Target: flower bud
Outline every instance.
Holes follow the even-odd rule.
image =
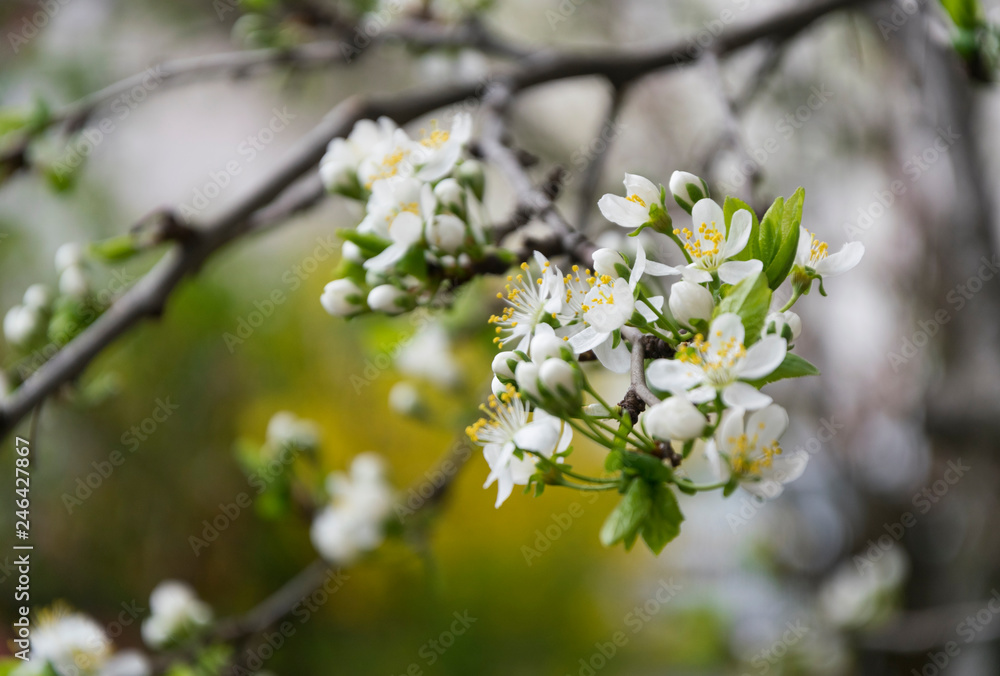
[[[63,273],[68,268],[81,265],[84,261],[84,251],[82,246],[77,243],[67,243],[60,246],[57,250],[55,256],[55,265],[57,272]]]
[[[438,202],[450,208],[456,207],[461,208],[463,203],[462,199],[464,192],[458,181],[452,178],[447,178],[440,181],[434,188],[434,194]]]
[[[523,362],[518,364],[515,370],[515,378],[518,389],[536,399],[540,399],[541,397],[538,385],[539,371],[539,366],[532,362]]]
[[[568,342],[557,336],[552,331],[548,332],[539,332],[532,339],[528,349],[529,355],[533,361],[540,363],[545,360],[551,358],[562,359],[562,349]]]
[[[441,214],[434,217],[427,230],[427,238],[429,243],[438,250],[451,254],[455,253],[465,241],[466,227],[465,222],[452,214]]]
[[[384,284],[372,289],[368,296],[368,304],[371,309],[392,315],[402,313],[411,306],[409,294],[389,284]]]
[[[643,427],[646,432],[655,438],[663,441],[680,440],[688,440],[701,436],[707,423],[707,419],[692,403],[682,396],[673,396],[648,409],[643,415]]]
[[[342,246],[342,259],[348,261],[356,263],[363,263],[365,259],[361,248],[353,242],[349,241],[345,241]]]
[[[460,184],[465,186],[472,190],[477,199],[482,200],[483,198],[485,183],[485,177],[482,163],[477,160],[469,159],[462,162],[456,170],[457,178]]]
[[[422,400],[419,393],[416,388],[412,383],[405,381],[401,381],[393,385],[389,392],[388,400],[390,408],[397,413],[401,415],[413,417],[420,417],[423,412]]]
[[[25,292],[23,299],[24,305],[40,310],[47,309],[53,301],[53,297],[49,288],[43,284],[33,284]]]
[[[499,398],[505,393],[507,392],[507,386],[496,376],[494,376],[491,383],[491,390],[494,395]]]
[[[279,411],[272,416],[268,423],[266,430],[266,439],[269,444],[278,449],[286,447],[293,447],[301,450],[314,449],[319,446],[319,431],[317,425],[312,421],[298,417],[289,411]]]
[[[84,269],[79,265],[72,265],[63,270],[59,280],[59,289],[62,294],[79,298],[85,297],[90,291],[90,285],[88,277]]]
[[[517,354],[511,351],[504,351],[497,354],[492,361],[492,369],[495,375],[501,378],[510,379],[514,379],[515,375],[510,365],[511,361],[515,362],[515,366],[521,361]]]
[[[324,288],[320,301],[324,309],[332,316],[350,316],[363,310],[365,306],[364,295],[364,290],[351,280],[346,278],[332,280]]]
[[[692,320],[696,319],[707,320],[711,318],[714,308],[714,302],[712,294],[709,290],[696,283],[685,281],[681,281],[672,285],[668,302],[668,307],[675,318],[682,324],[690,325]]]
[[[560,359],[547,359],[541,364],[538,377],[541,384],[549,393],[561,399],[567,398],[572,402],[577,402],[581,393],[580,386],[576,370],[572,365]]]
[[[37,309],[27,306],[16,305],[10,309],[4,317],[3,326],[4,336],[8,343],[15,346],[23,346],[29,342],[38,331],[41,319]]]
[[[786,311],[782,312],[775,312],[768,315],[765,322],[765,326],[762,332],[762,337],[770,334],[774,334],[784,338],[790,342],[796,339],[801,333],[801,319],[797,314],[791,311]]]
[[[669,188],[679,206],[690,214],[695,203],[702,199],[710,197],[709,190],[706,182],[699,177],[687,172],[675,171],[669,181]]]
[[[620,253],[614,249],[606,248],[596,249],[592,255],[594,266],[594,271],[600,276],[607,275],[613,277],[620,277],[615,265],[624,265],[625,261]]]

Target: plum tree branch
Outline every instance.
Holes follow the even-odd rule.
[[[243,194],[216,216],[203,224],[189,224],[194,235],[173,245],[147,275],[120,297],[101,317],[55,355],[0,404],[0,438],[5,437],[26,414],[58,388],[78,376],[91,360],[141,319],[160,315],[172,291],[188,276],[196,273],[210,256],[265,220],[268,206],[317,165],[331,139],[348,134],[356,120],[386,115],[401,125],[448,105],[481,100],[499,81],[501,101],[523,90],[558,80],[587,76],[602,76],[619,88],[658,70],[689,63],[699,58],[688,42],[682,41],[656,49],[634,52],[616,50],[597,53],[540,52],[520,60],[508,73],[486,77],[483,81],[407,91],[390,97],[348,98],[332,110],[320,124],[302,138],[282,161],[251,191]],[[720,34],[714,52],[723,56],[763,38],[787,37],[796,34],[826,14],[873,0],[825,0]],[[496,138],[487,144],[491,158],[502,166],[520,195],[534,195],[534,187],[513,154]],[[585,239],[569,227],[553,207],[545,209],[545,220],[563,239],[566,250],[589,262]],[[314,203],[318,198],[314,192],[305,203]]]

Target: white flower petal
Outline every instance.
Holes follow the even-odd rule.
[[[747,246],[752,229],[752,217],[749,211],[742,209],[734,213],[730,223],[728,235],[723,248],[723,258],[729,258],[738,254]]]
[[[608,339],[595,347],[594,352],[601,364],[609,370],[615,373],[624,373],[628,371],[630,367],[630,354],[625,345],[624,341],[620,341],[617,347],[612,348],[613,340],[609,337]]]
[[[736,367],[736,373],[738,377],[748,380],[754,380],[765,376],[773,372],[783,361],[787,352],[787,344],[784,338],[774,335],[769,335],[750,347],[745,357]]]
[[[744,433],[744,409],[737,407],[725,411],[716,435],[723,451],[732,456],[738,447],[737,442]]]
[[[860,242],[850,242],[843,247],[838,253],[830,255],[817,263],[815,268],[817,273],[824,277],[831,277],[842,274],[852,269],[861,262],[864,252],[864,245]]]
[[[648,208],[618,195],[606,194],[598,201],[598,207],[606,219],[620,226],[632,229],[637,228],[649,220]]]
[[[754,275],[762,271],[763,267],[762,261],[756,259],[752,259],[747,261],[725,261],[718,269],[718,274],[721,281],[730,284],[736,284],[744,279]]]
[[[660,190],[655,184],[645,177],[635,174],[625,173],[624,184],[626,189],[627,195],[636,195],[646,203],[647,213],[648,215],[648,208],[653,204],[658,204],[660,199]]]
[[[748,434],[757,434],[757,446],[761,448],[769,446],[783,434],[788,427],[789,419],[786,409],[776,404],[771,404],[752,414],[747,422]]]
[[[709,228],[713,227],[723,233],[725,228],[724,221],[724,213],[722,207],[708,197],[697,202],[692,209],[692,220],[696,234],[700,226],[704,223]]]
[[[591,326],[584,329],[575,335],[571,337],[569,343],[577,355],[594,349],[598,345],[606,341],[609,337],[610,333],[602,333]]]
[[[650,364],[647,370],[647,381],[653,387],[659,390],[674,393],[681,393],[698,384],[704,380],[704,373],[700,367],[675,360],[663,359],[657,359]]]
[[[692,263],[682,268],[681,271],[684,280],[690,282],[698,284],[711,282],[713,278],[712,274]]]
[[[735,382],[726,387],[722,393],[723,402],[730,407],[738,407],[750,410],[758,409],[768,405],[773,401],[771,397],[762,393],[750,385],[743,382]]]
[[[744,345],[745,332],[742,321],[736,313],[723,313],[714,319],[711,324],[708,339],[710,343],[712,352],[717,353],[720,347],[725,347],[732,343]]]

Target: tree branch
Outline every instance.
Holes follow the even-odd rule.
[[[251,229],[257,212],[279,197],[292,184],[317,165],[331,139],[346,135],[358,119],[387,115],[401,125],[437,109],[466,100],[479,100],[494,88],[489,85],[498,78],[487,78],[484,82],[453,85],[434,90],[415,90],[386,99],[349,98],[336,107],[319,125],[304,137],[257,189],[241,197],[211,221],[194,229],[198,236],[173,247],[150,272],[111,306],[97,321],[55,355],[0,405],[0,438],[4,438],[28,412],[61,385],[77,377],[92,359],[142,318],[160,315],[171,292],[182,279],[198,271],[205,260],[225,245]],[[499,93],[501,106],[516,92],[552,81],[583,76],[601,75],[619,87],[660,69],[692,62],[696,57],[687,41],[640,53],[618,52],[595,54],[548,53],[527,57],[504,80]],[[793,35],[827,13],[872,0],[826,0],[720,35],[716,53],[725,55],[759,39]],[[487,145],[493,160],[503,168],[520,196],[538,196],[515,156],[494,133]],[[592,245],[567,225],[544,194],[545,220],[563,240],[564,248],[589,264]]]

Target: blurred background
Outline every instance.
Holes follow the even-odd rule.
[[[771,392],[793,417],[784,445],[811,453],[809,469],[780,499],[761,505],[748,494],[682,496],[683,532],[662,554],[602,548],[596,534],[616,498],[548,490],[538,499],[517,493],[497,511],[482,455],[474,452],[446,499],[406,542],[394,541],[356,569],[263,666],[275,674],[439,674],[997,674],[1000,625],[988,603],[1000,590],[998,515],[1000,408],[1000,259],[994,203],[1000,171],[1000,101],[991,82],[996,39],[983,22],[1000,22],[998,5],[979,6],[978,29],[964,28],[938,4],[898,0],[835,10],[788,40],[762,40],[719,61],[710,58],[646,77],[618,101],[598,78],[566,80],[526,92],[514,107],[513,134],[521,147],[569,170],[564,212],[602,245],[631,246],[596,211],[596,196],[618,191],[624,170],[664,183],[675,168],[706,176],[715,195],[740,195],[759,208],[803,185],[806,191],[804,225],[832,245],[859,239],[867,249],[860,267],[797,303],[805,327],[799,350],[824,376],[773,385]],[[254,503],[203,548],[191,544],[222,511],[250,488],[237,442],[261,444],[271,415],[285,409],[321,425],[322,450],[300,470],[325,474],[367,449],[384,453],[400,490],[436,481],[425,472],[456,443],[488,390],[492,280],[469,287],[452,310],[419,329],[411,318],[344,321],[327,316],[317,301],[337,262],[314,257],[335,232],[360,220],[344,199],[331,198],[287,223],[228,247],[174,294],[162,318],[130,332],[92,364],[75,387],[46,404],[37,424],[33,494],[35,606],[62,599],[111,627],[126,603],[146,606],[150,590],[165,577],[186,580],[223,617],[249,609],[315,558],[303,514]],[[351,64],[161,85],[156,80],[96,115],[111,122],[71,173],[51,170],[80,139],[56,134],[33,147],[35,164],[0,186],[0,306],[6,311],[36,281],[55,286],[54,253],[60,244],[112,238],[158,207],[188,205],[202,219],[250,188],[332,107],[351,93],[396,91],[482,78],[496,63],[476,50],[418,52],[390,42]],[[167,59],[330,38],[320,10],[359,12],[351,3],[96,0],[2,1],[0,14],[0,103],[7,123],[69,102]],[[449,19],[475,10],[497,34],[526,49],[638,49],[681,41],[697,53],[716,44],[718,34],[809,3],[737,0],[663,3],[646,0],[501,0],[488,4],[456,1],[432,5]],[[116,294],[153,265],[157,252],[94,270],[99,283]],[[508,214],[512,199],[498,176],[489,182],[488,212],[498,222]],[[14,619],[13,576],[4,566],[0,612]],[[415,8],[375,7],[368,21],[396,20]],[[601,453],[578,444],[576,464],[599,469]],[[476,619],[464,634],[445,640],[457,612]],[[142,645],[135,622],[114,639],[120,647]],[[86,485],[117,450],[125,462]],[[625,391],[627,380],[600,382],[610,398]],[[676,262],[663,242],[648,240],[661,261]],[[240,170],[223,183],[216,176],[234,159]],[[3,507],[0,530],[12,531],[13,511]],[[13,449],[6,441],[0,457],[12,467]],[[278,115],[282,130],[260,135]],[[598,158],[595,186],[586,168]],[[16,359],[3,345],[6,368]]]

